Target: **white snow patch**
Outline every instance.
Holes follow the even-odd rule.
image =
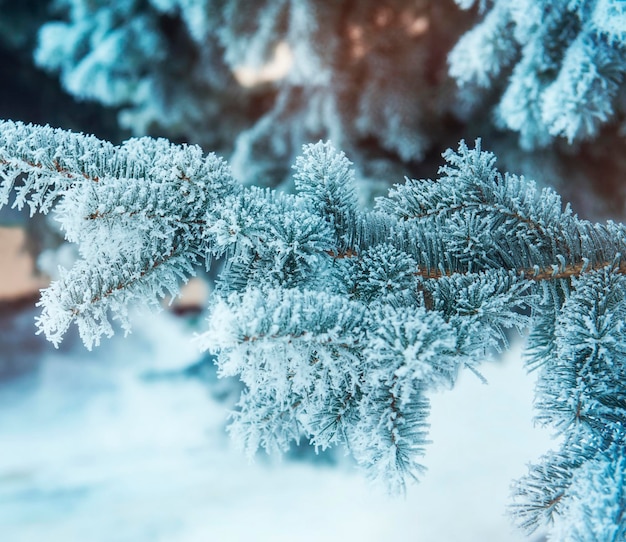
[[[525,464],[548,448],[547,436],[531,427],[532,380],[524,374],[517,349],[505,363],[486,365],[483,370],[491,385],[485,386],[469,373],[462,376],[458,389],[433,397],[432,440],[425,461],[429,469],[420,485],[409,487],[406,498],[392,498],[367,483],[362,475],[346,465],[326,466],[286,461],[276,464],[260,460],[250,465],[244,456],[234,452],[224,432],[225,406],[212,400],[203,381],[181,378],[146,380],[146,370],[170,370],[188,365],[196,356],[186,331],[164,313],[147,320],[127,340],[116,339],[99,351],[66,358],[55,351],[46,357],[38,377],[1,385],[0,394],[0,539],[12,542],[48,542],[81,540],[92,542],[316,541],[521,542],[527,538],[511,530],[505,511],[511,479],[524,474]]]

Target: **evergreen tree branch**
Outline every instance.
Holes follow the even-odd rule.
[[[112,318],[128,330],[128,304],[173,295],[203,258],[208,267],[216,255],[226,260],[210,304],[209,328],[200,338],[201,346],[217,354],[220,374],[239,377],[245,386],[231,425],[231,433],[246,450],[283,450],[302,437],[321,447],[344,443],[364,469],[396,491],[424,470],[418,461],[427,443],[428,392],[454,385],[462,367],[474,371],[487,356],[508,346],[506,329],[529,329],[529,366],[538,370],[537,420],[569,435],[560,451],[546,457],[519,483],[515,513],[529,530],[557,515],[587,514],[591,528],[579,523],[570,532],[610,533],[612,520],[623,530],[623,495],[618,490],[605,498],[608,513],[596,511],[576,484],[586,476],[591,491],[620,482],[624,456],[626,334],[626,228],[620,223],[593,224],[577,218],[552,190],[537,191],[533,182],[497,171],[493,154],[461,144],[457,152],[447,152],[439,181],[410,181],[395,187],[368,212],[357,205],[350,161],[326,142],[309,146],[296,164],[296,192],[291,194],[235,184],[224,161],[190,146],[176,146],[162,140],[131,140],[117,147],[87,136],[6,121],[0,124],[1,204],[7,204],[11,191],[17,194],[15,204],[46,212],[53,206],[69,241],[78,242],[81,258],[42,294],[38,328],[56,345],[73,321],[88,348],[113,331]]]

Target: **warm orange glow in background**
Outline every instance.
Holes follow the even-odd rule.
[[[47,287],[49,283],[47,278],[36,273],[33,259],[25,248],[26,236],[24,229],[16,227],[0,227],[0,300],[11,300],[36,294],[39,289]],[[206,282],[199,278],[191,278],[188,283],[182,286],[180,296],[175,299],[172,305],[176,310],[194,306],[205,307],[208,300],[209,290]],[[165,306],[169,306],[169,301],[165,300]]]
[[[35,274],[34,262],[31,256],[24,248],[26,236],[23,229],[14,227],[10,228],[0,228],[0,299],[13,299],[31,294],[42,288],[46,287],[48,283],[45,278]]]
[[[233,72],[236,79],[243,87],[249,88],[254,86],[279,80],[285,77],[291,68],[293,61],[293,55],[287,43],[282,42],[277,45],[272,60],[266,64],[260,67],[239,66]]]

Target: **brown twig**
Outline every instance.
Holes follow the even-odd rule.
[[[554,269],[550,269],[536,270],[532,268],[512,269],[518,276],[536,282],[547,280],[567,279],[578,276],[587,272],[600,270],[612,264],[612,262],[606,261],[602,261],[592,265],[584,262],[580,262],[564,266],[559,266]],[[419,269],[413,274],[427,280],[435,280],[459,274],[464,274],[468,272],[460,271],[433,269],[428,269]],[[340,259],[358,257],[358,253],[352,249],[348,249],[340,254],[332,251],[327,251],[328,255],[335,259]],[[613,267],[615,271],[622,274],[626,274],[626,261],[621,261]]]
[[[75,179],[76,174],[71,172],[70,170],[64,167],[55,159],[52,163],[52,167],[46,166],[38,162],[37,163],[24,158],[17,159],[32,168],[43,169],[47,169],[63,176],[69,179]],[[99,177],[95,176],[93,177],[82,170],[78,172],[86,179],[95,182],[99,182]],[[9,165],[10,163],[8,160],[0,158],[0,165]]]
[[[110,296],[116,292],[127,288],[143,278],[150,272],[169,261],[176,253],[178,247],[174,246],[169,253],[159,260],[154,261],[151,265],[141,271],[137,277],[132,279],[127,282],[120,282],[110,288],[100,295],[95,296],[89,301],[90,305],[97,303]],[[76,316],[81,313],[78,308],[74,307],[72,310],[72,314]]]

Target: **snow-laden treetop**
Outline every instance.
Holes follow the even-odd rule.
[[[127,306],[137,300],[152,302],[176,290],[201,261],[210,266],[218,257],[224,264],[210,306],[209,324],[200,344],[217,354],[222,375],[237,375],[245,385],[230,431],[252,453],[259,447],[282,450],[303,436],[322,449],[342,442],[369,473],[398,489],[423,470],[418,461],[427,442],[428,391],[453,384],[464,366],[473,371],[486,356],[507,346],[506,328],[529,329],[529,364],[539,371],[537,419],[565,434],[562,449],[547,456],[519,483],[517,512],[521,523],[532,529],[560,512],[572,520],[571,529],[589,529],[603,540],[611,525],[623,530],[624,426],[626,421],[624,316],[626,229],[619,223],[594,224],[578,218],[551,189],[538,190],[532,181],[497,171],[493,154],[461,144],[456,152],[448,150],[438,180],[409,180],[396,186],[369,211],[358,206],[350,161],[328,143],[308,144],[294,166],[295,194],[238,185],[223,160],[196,147],[142,137],[114,146],[90,136],[3,120],[0,124],[0,204],[29,205],[32,213],[54,209],[68,240],[78,244],[81,258],[43,293],[38,328],[56,345],[73,321],[89,349],[113,331],[111,318],[127,328]]]

